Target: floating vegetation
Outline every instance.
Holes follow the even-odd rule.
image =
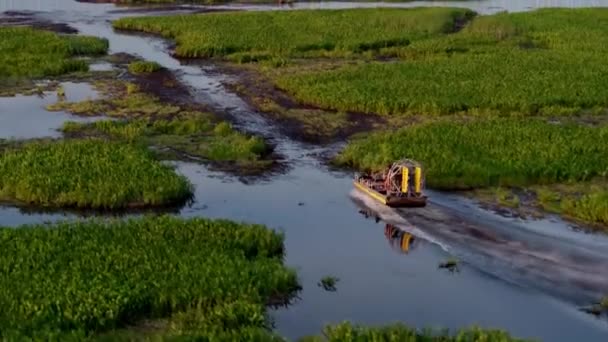
[[[473,16],[473,12],[465,9],[435,8],[400,9],[374,9],[274,11],[231,12],[225,13],[209,13],[202,15],[182,15],[154,17],[122,18],[112,23],[116,29],[133,30],[159,34],[177,40],[176,55],[183,57],[210,57],[234,55],[232,58],[247,62],[275,59],[280,56],[301,56],[306,57],[329,56],[345,56],[378,51],[383,48],[406,46],[415,40],[431,36],[453,32],[457,24],[467,20]]]
[[[454,258],[449,258],[449,259],[445,261],[440,263],[437,267],[441,269],[446,269],[451,272],[459,272],[460,270],[459,265],[460,263],[458,259]]]
[[[339,280],[339,278],[331,276],[325,276],[319,281],[317,285],[327,291],[333,292],[337,291],[336,285]]]
[[[11,78],[34,78],[48,76],[56,76],[72,72],[87,71],[88,67],[86,61],[71,58],[75,56],[106,54],[108,47],[108,40],[84,36],[60,35],[55,33],[23,27],[0,27],[0,76],[3,80],[2,83]]]
[[[271,334],[264,307],[271,303],[285,303],[299,288],[296,272],[283,266],[283,235],[258,225],[238,224],[227,220],[183,219],[167,216],[124,220],[101,220],[12,228],[0,228],[0,304],[0,329],[2,338],[8,340],[80,340],[101,335],[110,340],[120,335],[118,330],[138,324],[144,320],[166,320],[159,331],[151,331],[147,337],[184,338],[210,340],[250,340],[254,336],[269,342]]]
[[[47,207],[66,207],[102,209],[117,209],[165,206],[181,203],[187,200],[192,194],[192,186],[185,177],[178,175],[170,168],[155,160],[145,148],[131,144],[124,144],[95,139],[47,142],[28,142],[3,149],[0,155],[0,199],[23,204]]]
[[[134,74],[149,73],[150,73],[161,70],[162,66],[159,64],[155,62],[145,61],[134,61],[128,64],[128,71]]]
[[[376,327],[367,327],[360,325],[355,325],[349,322],[344,322],[336,325],[326,326],[323,331],[323,337],[317,336],[306,337],[302,342],[344,342],[367,341],[400,341],[425,342],[429,341],[444,342],[451,342],[496,341],[505,342],[526,341],[526,340],[514,338],[504,331],[498,330],[485,330],[475,326],[457,331],[453,334],[446,330],[438,331],[431,329],[425,329],[421,331],[409,327],[401,323],[397,323]]]

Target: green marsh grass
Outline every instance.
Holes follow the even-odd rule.
[[[270,337],[265,309],[267,303],[287,300],[299,287],[296,272],[283,266],[283,235],[259,225],[241,224],[226,220],[184,219],[168,216],[122,220],[99,220],[13,228],[0,228],[0,305],[0,338],[8,340],[80,340],[106,333],[109,340],[121,335],[115,332],[146,320],[168,320],[161,332],[152,332],[165,338],[194,337],[210,339],[222,337],[226,340],[241,340],[250,336]]]
[[[329,109],[390,115],[409,114],[435,115],[463,112],[474,115],[570,115],[583,111],[599,112],[608,106],[608,94],[602,90],[608,87],[608,66],[603,59],[608,51],[608,25],[603,24],[608,20],[608,9],[544,9],[531,12],[476,17],[463,29],[455,34],[430,37],[413,41],[411,45],[384,52],[402,58],[391,62],[378,62],[344,66],[330,70],[314,71],[285,69],[284,74],[276,77],[276,84],[300,101]]]
[[[129,72],[134,73],[132,74],[150,73],[161,70],[162,66],[159,64],[155,62],[145,61],[136,61],[129,63],[128,68]]]
[[[456,331],[452,334],[448,331],[440,331],[429,329],[417,330],[400,323],[391,324],[375,327],[368,327],[347,322],[343,322],[335,325],[326,326],[323,331],[323,337],[319,336],[313,336],[302,339],[301,342],[344,342],[367,341],[397,341],[420,342],[469,342],[488,341],[513,342],[518,341],[522,342],[527,340],[514,338],[504,331],[493,329],[486,330],[478,327],[474,327],[463,329]]]
[[[71,58],[77,56],[106,54],[108,47],[108,40],[85,36],[60,35],[55,33],[28,28],[16,27],[0,27],[0,78],[8,79],[15,78],[37,78],[47,76],[56,76],[73,72],[89,70],[86,61]]]
[[[379,132],[353,140],[336,158],[337,163],[364,170],[378,170],[401,158],[411,158],[422,162],[425,168],[427,185],[432,188],[448,190],[465,190],[494,187],[526,187],[537,193],[537,205],[547,211],[554,212],[588,223],[608,225],[608,190],[606,186],[608,174],[608,162],[604,156],[608,155],[608,125],[595,127],[572,123],[551,123],[541,119],[496,118],[492,119],[481,119],[464,122],[445,120],[414,125],[394,132]],[[520,199],[511,196],[510,191],[502,190],[496,194],[499,204],[517,208],[520,204]]]
[[[178,204],[188,199],[192,192],[191,185],[185,177],[178,175],[170,168],[155,160],[145,148],[132,144],[124,144],[93,139],[81,140],[74,140],[50,142],[31,142],[4,149],[0,155],[0,199],[30,205],[46,207],[68,207],[102,209],[120,209],[138,207],[164,206]]]
[[[536,186],[532,188],[536,195],[536,204],[546,211],[556,213],[585,223],[598,224],[601,229],[605,231],[608,226],[608,184],[605,177],[587,182],[578,182],[552,185],[550,186]]]
[[[443,120],[416,125],[393,132],[380,132],[352,141],[337,158],[338,163],[362,169],[380,170],[395,160],[407,157],[418,160],[424,164],[428,186],[440,189],[465,189],[494,186],[519,186],[589,180],[596,176],[603,177],[608,176],[608,161],[604,156],[608,155],[608,126],[595,127],[585,126],[574,123],[550,123],[541,119],[499,118],[458,122]]]
[[[277,11],[215,13],[200,15],[183,15],[156,17],[123,18],[113,22],[113,26],[118,29],[133,30],[159,34],[166,37],[175,39],[177,43],[176,54],[182,57],[222,57],[230,55],[239,60],[251,61],[293,56],[313,57],[324,56],[347,56],[389,47],[405,46],[416,40],[452,32],[457,22],[465,21],[473,15],[471,11],[463,9],[435,8],[419,8],[415,9],[370,9]]]

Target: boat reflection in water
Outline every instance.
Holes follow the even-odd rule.
[[[415,236],[393,225],[386,223],[384,232],[386,237],[392,249],[402,254],[408,254],[410,250],[414,248],[418,245],[419,241]]]
[[[392,224],[386,223],[385,225],[384,234],[391,248],[392,249],[400,254],[407,254],[421,242],[416,236]],[[360,213],[367,218],[374,218],[377,224],[381,219],[371,210],[360,209],[359,212]]]

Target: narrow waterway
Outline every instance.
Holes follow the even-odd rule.
[[[558,219],[531,221],[501,217],[478,208],[475,203],[457,196],[432,192],[430,206],[422,210],[398,211],[381,207],[352,191],[350,174],[329,171],[314,155],[326,149],[292,141],[280,134],[278,129],[248,106],[242,99],[222,86],[225,77],[210,65],[184,65],[170,55],[163,39],[115,33],[108,21],[123,15],[140,15],[104,4],[84,4],[66,0],[44,1],[0,1],[0,10],[33,10],[46,19],[68,23],[83,33],[108,38],[111,53],[124,52],[157,62],[174,72],[191,90],[194,99],[218,111],[227,113],[239,128],[268,137],[277,145],[277,151],[286,157],[290,167],[287,172],[271,179],[246,182],[194,163],[176,163],[177,170],[187,176],[196,186],[195,203],[181,210],[181,215],[223,218],[265,224],[286,233],[287,265],[297,268],[304,288],[299,300],[292,305],[272,312],[277,331],[290,339],[319,332],[323,325],[348,320],[369,324],[381,324],[398,321],[421,327],[428,326],[457,328],[473,324],[505,329],[517,336],[538,338],[544,341],[607,341],[608,324],[579,311],[576,306],[587,304],[608,288],[608,239],[600,235],[587,235],[576,232]],[[72,119],[66,113],[45,113],[43,107],[48,101],[37,97],[0,98],[0,138],[48,136],[65,120]],[[449,1],[450,6],[465,5],[484,13],[505,9],[518,10],[541,6],[605,6],[608,1]],[[4,206],[0,211],[0,226],[79,218],[72,214],[34,214]],[[394,4],[396,3],[295,3],[294,8],[324,8],[328,7],[446,5],[442,2]],[[384,231],[388,223],[412,234],[416,242],[406,251]],[[464,261],[459,272],[451,273],[436,266],[453,255]],[[337,292],[327,292],[317,286],[318,279],[327,275],[338,276]],[[88,86],[67,90],[68,95],[90,93]],[[377,221],[361,214],[360,209],[372,211],[385,221]],[[27,120],[27,114],[42,118],[41,113],[53,118],[48,120]],[[249,9],[279,8],[266,6],[238,6]]]

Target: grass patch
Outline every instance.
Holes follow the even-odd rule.
[[[416,329],[411,328],[401,323],[398,323],[376,327],[367,327],[360,325],[355,325],[349,322],[344,322],[339,324],[330,326],[326,326],[323,332],[323,337],[317,336],[308,337],[301,340],[303,342],[339,342],[372,341],[410,341],[414,342],[419,341],[439,342],[464,341],[498,341],[505,342],[526,341],[524,340],[511,337],[508,333],[498,330],[485,330],[478,327],[473,327],[457,331],[451,335],[448,330],[440,331],[436,331],[432,329],[424,329],[422,332]]]
[[[540,119],[521,120],[508,118],[461,122],[444,120],[416,125],[393,132],[376,133],[360,139],[353,140],[340,154],[336,160],[340,164],[368,170],[380,170],[395,160],[406,157],[418,160],[425,166],[427,183],[430,187],[449,190],[478,188],[493,186],[519,186],[588,180],[596,176],[605,177],[608,173],[608,162],[602,157],[608,154],[608,126],[592,127],[571,123],[554,124]]]
[[[48,76],[56,76],[73,72],[81,72],[88,71],[88,64],[83,60],[72,59],[74,56],[106,54],[108,47],[108,40],[85,36],[61,35],[50,32],[21,27],[0,27],[0,74],[0,78],[6,79],[17,78],[38,78]]]
[[[585,110],[594,113],[603,113],[608,103],[608,95],[602,89],[608,88],[608,68],[603,57],[608,51],[608,26],[598,24],[608,19],[608,9],[544,9],[526,13],[501,14],[477,17],[460,32],[450,35],[438,35],[414,41],[409,46],[382,50],[385,54],[401,57],[400,61],[370,63],[346,66],[331,70],[309,71],[305,68],[295,73],[291,69],[276,77],[277,84],[300,101],[329,109],[395,115],[414,114],[437,115],[463,112],[474,115],[571,115]]]
[[[233,59],[244,61],[258,61],[272,59],[278,56],[287,57],[349,56],[354,54],[373,53],[383,48],[405,46],[416,40],[431,36],[452,32],[457,23],[468,20],[473,14],[470,10],[442,8],[389,9],[373,9],[325,10],[273,11],[218,13],[199,15],[182,15],[155,17],[123,18],[113,22],[114,28],[140,31],[159,34],[165,37],[175,39],[177,43],[176,52],[177,56],[194,58],[207,57],[223,57],[233,55]]]
[[[260,340],[271,340],[265,310],[266,304],[287,299],[299,287],[295,272],[284,267],[282,260],[284,252],[282,235],[258,225],[238,224],[227,220],[187,219],[162,216],[118,221],[91,221],[57,224],[50,226],[28,226],[0,229],[0,290],[0,337],[9,340],[39,339],[68,340],[82,340],[88,337],[104,337],[109,340],[127,335],[114,331],[148,319],[167,319],[160,332],[154,332],[155,337],[174,338],[180,337],[208,340],[250,340],[255,335]]]
[[[98,140],[35,142],[25,143],[21,146],[5,148],[0,155],[0,199],[44,207],[67,207],[105,209],[115,209],[172,205],[183,201],[190,197],[192,191],[191,186],[185,177],[177,175],[172,169],[156,161],[146,149],[136,146]]]
[[[162,66],[159,64],[155,62],[145,61],[134,61],[128,64],[128,71],[134,74],[150,73],[161,70]]]

